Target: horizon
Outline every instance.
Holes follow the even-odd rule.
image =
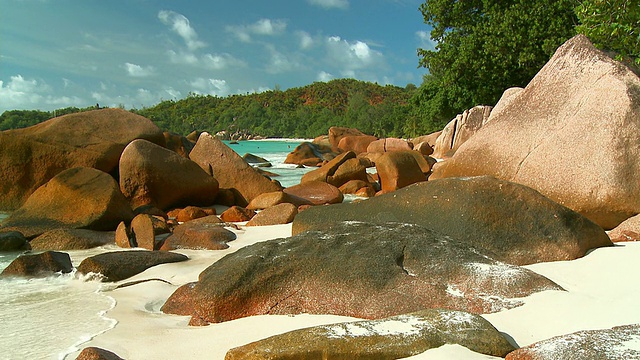
[[[306,0],[293,3],[280,0],[268,3],[248,1],[213,4],[204,1],[177,3],[167,0],[116,0],[106,3],[77,0],[0,0],[3,11],[0,15],[0,36],[6,41],[0,42],[0,113],[9,110],[35,110],[50,111],[67,107],[85,108],[90,106],[136,108],[151,107],[164,100],[180,100],[191,94],[219,96],[244,95],[278,89],[283,90],[344,78],[403,87],[409,84],[419,86],[428,70],[418,67],[417,48],[434,48],[418,7],[424,1],[412,0],[377,0],[368,2],[352,0]]]

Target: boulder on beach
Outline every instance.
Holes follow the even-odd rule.
[[[247,153],[242,156],[243,161],[244,160],[248,163],[253,166],[260,167],[272,167],[272,165],[270,161],[264,158],[250,153]]]
[[[338,144],[338,149],[342,152],[352,151],[356,154],[367,152],[367,149],[370,143],[379,139],[375,136],[369,135],[348,135],[341,138]]]
[[[0,275],[4,277],[9,276],[32,277],[47,277],[59,272],[64,273],[68,273],[73,270],[73,266],[69,254],[61,252],[51,251],[47,251],[39,254],[28,254],[20,256],[15,259],[4,269]]]
[[[293,222],[292,233],[296,234],[309,230],[321,230],[343,221],[364,221],[377,223],[396,222],[421,225],[492,253],[495,259],[512,264],[521,265],[543,262],[575,259],[584,256],[589,249],[613,245],[606,233],[600,227],[581,215],[545,197],[538,192],[525,186],[487,176],[469,178],[451,178],[422,182],[363,202],[339,204],[328,207],[315,207],[300,213]]]
[[[318,166],[324,162],[322,161],[329,161],[336,157],[338,153],[332,150],[330,146],[316,143],[315,142],[304,142],[297,146],[292,152],[288,154],[284,162],[286,164],[294,164],[306,166]]]
[[[229,350],[224,360],[270,359],[308,359],[314,354],[313,358],[342,359],[370,359],[389,360],[409,357],[446,344],[457,344],[479,353],[499,357],[503,357],[515,348],[489,322],[480,316],[458,311],[431,309],[382,319],[332,324],[291,331],[283,334],[277,335]]]
[[[284,192],[292,196],[303,199],[313,205],[335,204],[340,203],[344,200],[344,196],[336,186],[320,181],[308,181],[303,183],[286,188]]]
[[[76,360],[124,360],[116,354],[110,351],[103,349],[95,347],[88,347],[84,348],[76,358]]]
[[[247,209],[255,210],[259,210],[264,209],[283,203],[288,203],[293,204],[297,206],[308,204],[310,204],[310,202],[304,199],[288,194],[283,191],[277,191],[275,192],[265,193],[258,196],[251,201],[247,207]]]
[[[148,119],[121,109],[102,109],[60,116],[27,128],[4,131],[0,132],[0,161],[2,168],[0,175],[0,210],[13,210],[21,206],[33,192],[63,170],[78,167],[92,167],[111,174],[117,171],[119,158],[126,145],[134,139],[145,139],[160,145],[165,145],[162,131]]]
[[[635,359],[640,358],[640,350],[636,345],[640,336],[640,324],[618,326],[611,329],[593,330],[587,330],[565,335],[558,336],[517,349],[506,356],[506,360],[545,360],[568,359],[601,360],[612,360]]]
[[[460,146],[475,134],[488,122],[492,108],[491,106],[478,105],[459,114],[445,126],[440,135],[436,140],[433,151],[433,156],[437,158],[442,158],[451,157],[457,150]]]
[[[214,203],[218,190],[218,181],[209,174],[204,171],[194,162],[181,156],[176,153],[145,140],[135,140],[126,147],[122,154],[119,167],[120,179],[120,187],[123,193],[130,201],[133,208],[145,205],[151,205],[164,210],[178,206],[187,205],[208,206]]]
[[[371,153],[379,153],[397,151],[403,151],[412,150],[413,146],[405,140],[396,138],[384,138],[371,142],[367,148],[366,152]]]
[[[164,147],[177,153],[184,158],[188,158],[190,152],[194,146],[196,142],[192,142],[185,137],[180,135],[167,132],[164,132],[165,143]]]
[[[162,309],[166,313],[189,315],[202,322],[221,322],[254,315],[273,314],[331,314],[370,319],[375,319],[418,311],[427,308],[445,308],[477,313],[495,312],[521,305],[518,299],[542,290],[562,290],[559,286],[546,278],[529,270],[493,260],[492,254],[417,225],[392,223],[376,224],[349,221],[327,225],[322,231],[310,231],[287,238],[262,242],[240,249],[216,262],[201,273],[197,283],[184,285],[167,300]]]
[[[382,193],[392,192],[412,184],[420,182],[428,181],[424,170],[430,171],[430,166],[424,157],[417,152],[412,150],[398,150],[396,151],[386,152],[376,160],[376,170],[378,175]],[[418,156],[422,161],[423,166],[421,167],[417,160]]]
[[[207,216],[177,226],[169,237],[166,238],[160,250],[165,251],[183,249],[206,250],[223,250],[229,248],[228,242],[235,240],[237,237],[235,233],[224,228],[225,223],[216,216]]]
[[[257,196],[263,193],[282,190],[280,184],[262,175],[258,172],[230,148],[217,138],[207,133],[202,133],[190,155],[191,160],[198,164],[204,171],[216,178],[221,188],[230,189],[235,192],[236,204],[240,206],[247,206],[249,202]]]
[[[225,222],[242,222],[249,221],[257,213],[253,210],[238,206],[233,206],[226,210],[220,215],[220,219]]]
[[[133,217],[133,213],[127,200],[120,191],[117,182],[108,174],[94,168],[73,168],[61,172],[35,191],[22,206],[10,215],[2,224],[2,229],[19,231],[29,238],[39,235],[47,231],[59,228],[80,228],[103,231],[110,231],[115,230],[120,221],[130,221]]]
[[[48,231],[31,240],[30,244],[33,250],[74,250],[89,249],[114,243],[114,232],[99,231],[84,229],[57,229]]]
[[[610,239],[614,242],[636,241],[640,241],[640,215],[637,215],[624,221],[619,225],[608,233]]]
[[[577,35],[559,48],[551,59],[525,88],[508,98],[508,104],[498,104],[495,108],[500,108],[482,128],[459,148],[453,157],[439,165],[430,178],[489,175],[531,187],[553,200],[583,215],[607,230],[613,228],[626,219],[640,213],[640,145],[640,77],[630,69],[596,49],[584,35]]]
[[[28,250],[31,248],[29,243],[27,239],[21,232],[15,231],[9,231],[0,233],[0,252],[5,252],[23,250]]]
[[[298,213],[298,208],[296,205],[289,203],[282,203],[265,209],[256,214],[251,220],[247,222],[246,226],[262,226],[282,224],[286,224],[292,222],[295,217]]]
[[[101,274],[102,281],[109,282],[114,282],[129,278],[142,272],[151,267],[162,264],[179,262],[188,260],[187,256],[177,253],[142,250],[131,250],[129,251],[119,251],[104,253],[89,257],[82,261],[78,267],[77,271],[84,274]]]

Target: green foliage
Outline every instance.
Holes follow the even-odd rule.
[[[640,5],[637,0],[581,0],[575,11],[581,24],[576,27],[577,32],[585,35],[593,42],[595,46],[604,50],[615,52],[618,60],[630,62],[640,67]]]
[[[574,11],[577,0],[472,0],[466,1],[430,0],[419,6],[426,24],[432,26],[431,37],[437,44],[435,50],[418,49],[419,65],[430,70],[413,101],[420,107],[420,116],[431,124],[441,124],[466,109],[479,104],[494,105],[504,90],[514,86],[525,86],[562,43],[575,34],[574,29],[577,20]]]
[[[0,131],[12,129],[23,128],[31,126],[47,120],[51,118],[68,114],[96,109],[93,106],[85,108],[69,107],[56,110],[49,112],[50,111],[30,110],[10,110],[3,112],[0,116]]]

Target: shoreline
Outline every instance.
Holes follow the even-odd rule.
[[[118,322],[115,327],[96,336],[79,347],[95,346],[109,350],[126,359],[163,358],[223,359],[228,349],[267,337],[296,329],[318,325],[359,320],[355,318],[332,315],[261,315],[200,327],[188,326],[189,316],[168,315],[160,312],[160,308],[175,289],[188,282],[197,281],[199,273],[215,261],[245,246],[291,235],[291,224],[237,229],[238,239],[229,243],[230,249],[218,251],[176,251],[191,257],[186,263],[159,265],[131,278],[109,286],[114,288],[118,285],[138,280],[158,278],[169,281],[171,285],[156,280],[104,292],[116,300],[116,306],[105,314]],[[640,243],[623,243],[613,247],[596,249],[578,260],[533,264],[526,267],[555,281],[568,291],[546,291],[523,298],[524,305],[513,309],[482,316],[521,347],[540,340],[581,330],[603,329],[640,322],[640,311],[636,310],[640,299],[640,289],[624,282],[624,275],[640,271]],[[459,345],[446,345],[409,358],[414,359],[499,359],[473,352]],[[75,359],[78,351],[67,355],[66,359]]]

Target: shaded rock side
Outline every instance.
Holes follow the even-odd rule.
[[[297,215],[292,226],[293,235],[308,230],[322,230],[335,223],[347,220],[381,223],[391,221],[421,225],[493,253],[497,260],[518,265],[561,260],[570,260],[584,256],[589,249],[612,245],[605,232],[598,226],[579,214],[550,200],[531,188],[491,177],[485,176],[470,178],[450,178],[419,183],[363,202],[336,205],[329,207],[312,208]]]
[[[453,157],[439,166],[431,178],[489,175],[530,186],[555,201],[580,213],[606,229],[611,229],[626,219],[640,212],[640,145],[640,79],[633,71],[594,48],[585,36],[579,35],[568,41],[558,49],[552,58],[525,88],[508,99],[509,103],[503,106],[482,129],[461,146]]]
[[[156,145],[146,140],[135,140],[126,147],[122,154],[119,167],[120,179],[120,187],[123,193],[130,201],[133,208],[145,205],[151,205],[163,210],[184,205],[209,206],[214,203],[219,187],[218,181],[204,171],[194,162],[179,155],[175,152]]]
[[[208,250],[221,250],[229,248],[228,242],[235,240],[237,238],[236,234],[224,228],[224,223],[215,216],[209,216],[207,217],[198,219],[179,225],[174,229],[173,234],[166,238],[160,250],[164,251],[181,249]]]
[[[333,314],[369,319],[375,319],[418,311],[427,308],[445,308],[477,313],[488,313],[518,306],[520,302],[516,299],[542,290],[561,289],[555,283],[529,270],[498,262],[470,246],[417,225],[391,223],[381,224],[343,222],[334,224],[321,231],[311,231],[288,238],[263,242],[246,247],[226,256],[212,265],[200,274],[198,283],[182,286],[167,300],[162,309],[166,313],[189,315],[201,322],[221,322],[254,315],[271,314]]]
[[[0,233],[0,252],[8,252],[22,250],[27,250],[31,249],[30,245],[26,237],[21,233],[17,231],[9,231]]]
[[[377,320],[352,322],[321,326],[291,331],[229,350],[224,360],[268,359],[272,360],[297,359],[371,359],[388,360],[409,357],[446,344],[458,344],[476,352],[492,356],[503,357],[514,348],[490,323],[480,316],[463,312],[433,309]]]
[[[437,158],[442,158],[451,157],[457,150],[460,146],[480,130],[489,120],[492,107],[480,105],[467,110],[459,114],[445,126],[441,134],[436,140],[434,147],[433,156]]]
[[[82,261],[78,267],[77,271],[84,274],[100,274],[103,276],[102,280],[108,282],[116,282],[131,277],[140,273],[151,267],[161,264],[179,262],[188,260],[187,256],[175,253],[141,250],[134,250],[130,251],[118,251],[105,253],[89,257]]]
[[[118,161],[125,146],[134,139],[145,139],[160,145],[165,145],[162,131],[148,119],[121,109],[102,109],[66,115],[51,119],[31,127],[0,132],[0,161],[2,168],[0,175],[0,209],[13,210],[21,206],[33,192],[63,170],[78,167],[91,167],[110,173],[117,171]]]
[[[50,276],[57,272],[68,273],[73,270],[73,266],[69,254],[61,252],[51,251],[47,251],[39,254],[31,254],[19,256],[10,263],[2,272],[0,276],[42,277]]]
[[[304,142],[299,145],[290,153],[287,156],[284,163],[289,164],[296,164],[306,166],[319,166],[324,161],[329,161],[336,157],[339,154],[331,149],[330,145],[318,144],[314,142]]]
[[[94,168],[74,168],[63,171],[33,193],[21,207],[14,212],[3,222],[2,229],[19,231],[29,238],[57,228],[82,228],[103,231],[115,230],[120,221],[130,221],[133,217],[133,213],[129,204],[121,192],[115,180],[108,174]]]
[[[506,360],[545,360],[568,359],[595,360],[623,360],[640,358],[640,350],[637,345],[640,340],[640,324],[620,326],[611,329],[579,331],[575,333],[553,337],[516,350],[506,356]]]
[[[89,249],[114,243],[114,232],[107,232],[84,229],[56,229],[44,233],[29,242],[33,250],[72,250]]]
[[[271,192],[282,190],[280,184],[262,175],[258,172],[230,148],[217,138],[207,133],[202,133],[190,155],[191,160],[195,162],[206,172],[216,178],[221,188],[229,189],[233,190],[236,196],[236,204],[242,206],[247,206],[249,202],[262,193]]]

